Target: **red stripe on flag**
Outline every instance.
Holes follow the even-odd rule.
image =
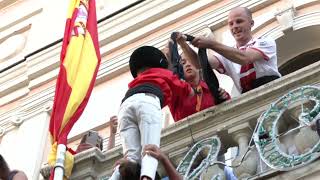
[[[95,48],[96,54],[98,61],[98,63],[91,81],[87,92],[85,97],[81,103],[78,108],[64,127],[60,132],[58,142],[58,144],[66,144],[68,134],[72,128],[74,124],[79,118],[83,112],[87,104],[93,88],[101,60],[99,46],[97,30],[97,24],[95,6],[95,2],[94,0],[90,0],[89,3],[89,7],[87,25],[87,30],[90,34]]]
[[[58,140],[56,139],[59,134],[60,128],[62,123],[63,117],[65,113],[66,107],[68,103],[70,94],[71,94],[71,87],[68,85],[66,77],[66,70],[62,64],[60,66],[60,70],[58,78],[56,84],[56,88],[54,100],[54,104],[49,127],[49,130],[51,134],[54,138],[54,140]]]
[[[86,11],[83,11],[83,4],[79,6],[79,1],[71,1],[69,15],[72,13],[71,18],[67,19],[61,53],[60,56],[60,70],[57,80],[53,110],[51,116],[49,130],[53,138],[53,144],[51,152],[55,152],[57,143],[67,145],[67,137],[74,124],[79,118],[83,112],[88,102],[91,93],[94,86],[101,59],[100,55],[97,28],[95,4],[95,0],[88,0],[88,13],[87,20],[83,19],[87,14]],[[80,27],[81,29],[79,36],[74,36],[72,35],[76,21],[78,23],[86,23],[86,26]],[[70,177],[73,164],[73,158],[68,157],[69,161],[65,165],[66,167],[65,171]],[[57,154],[56,153],[50,153],[48,159],[53,165]]]
[[[66,20],[66,24],[65,28],[63,41],[62,48],[60,55],[60,58],[62,64],[63,62],[64,61],[67,50],[67,48],[69,44],[72,34],[72,32],[77,15],[78,11],[78,10],[76,7],[73,12],[72,17],[73,18],[69,19]]]
[[[92,38],[96,53],[97,57],[99,62],[98,63],[98,68],[101,60],[100,51],[98,36],[96,14],[95,0],[90,0],[89,3],[88,19],[87,24],[87,29],[90,34]]]

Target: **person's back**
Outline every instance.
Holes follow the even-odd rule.
[[[162,113],[161,108],[170,103],[174,103],[175,98],[181,93],[193,95],[193,92],[189,84],[186,83],[179,80],[179,78],[170,71],[166,69],[168,67],[168,63],[166,57],[159,49],[149,46],[144,46],[135,50],[130,57],[129,64],[131,73],[135,80],[129,83],[129,88],[121,104],[118,116],[120,121],[119,124],[120,135],[122,142],[123,150],[123,154],[126,154],[128,159],[139,164],[141,161],[141,175],[142,179],[154,179],[156,170],[159,162],[151,156],[147,155],[141,157],[142,148],[147,144],[153,144],[159,147],[162,124]],[[115,171],[110,179],[119,179],[119,166],[117,166]]]
[[[157,87],[161,90],[163,100],[162,101],[162,107],[163,107],[173,102],[180,96],[184,97],[188,97],[189,96],[191,91],[192,91],[191,86],[187,83],[179,80],[179,78],[175,75],[174,75],[172,71],[166,69],[160,68],[149,68],[143,72],[136,78],[131,82],[129,84],[129,88],[133,88],[138,86],[142,84],[151,84]]]

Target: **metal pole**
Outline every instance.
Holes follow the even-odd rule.
[[[57,154],[56,163],[54,169],[54,180],[63,180],[64,174],[64,163],[65,159],[66,147],[64,144],[59,144],[57,148]]]

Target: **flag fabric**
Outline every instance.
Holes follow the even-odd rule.
[[[50,121],[49,130],[51,136],[52,144],[51,152],[49,155],[48,161],[50,165],[54,166],[56,158],[56,149],[58,144],[67,144],[67,137],[74,124],[80,117],[87,103],[93,88],[101,60],[99,48],[96,15],[95,0],[70,0],[65,29],[61,53],[60,56],[60,69],[57,80],[53,108]],[[72,165],[71,168],[65,170],[65,175],[70,177],[73,164],[73,157],[68,149],[65,163],[65,167]],[[68,162],[70,157],[71,162]],[[52,179],[53,173],[52,172],[51,177]]]

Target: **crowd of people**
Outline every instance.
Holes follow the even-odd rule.
[[[192,114],[216,105],[217,101],[208,87],[207,83],[203,80],[198,55],[191,46],[208,49],[213,52],[208,58],[210,67],[220,73],[230,76],[239,92],[244,93],[276,79],[281,77],[277,65],[276,43],[273,39],[263,37],[259,38],[253,37],[251,29],[254,24],[250,10],[243,7],[238,7],[229,11],[228,22],[229,29],[236,43],[232,45],[225,45],[208,36],[197,36],[191,41],[191,45],[187,43],[187,37],[182,32],[178,32],[175,40],[181,48],[181,52],[179,62],[183,69],[183,80],[170,69],[172,49],[168,48],[173,41],[169,41],[167,49],[160,50],[151,46],[143,46],[138,48],[131,54],[129,62],[130,71],[134,79],[128,84],[129,88],[122,101],[118,115],[110,117],[110,132],[108,150],[115,146],[115,136],[118,126],[124,157],[116,163],[111,180],[140,179],[144,180],[159,179],[157,172],[158,162],[162,164],[169,179],[178,180],[183,179],[168,158],[160,149],[160,142],[162,119],[162,108],[168,106],[175,122],[179,121]],[[23,180],[28,178],[22,171],[10,170],[4,158],[0,155],[0,179],[9,180]],[[77,153],[96,146],[101,149],[101,145],[93,145],[84,141],[78,146]],[[231,98],[229,94],[220,87],[218,97],[227,100]]]

